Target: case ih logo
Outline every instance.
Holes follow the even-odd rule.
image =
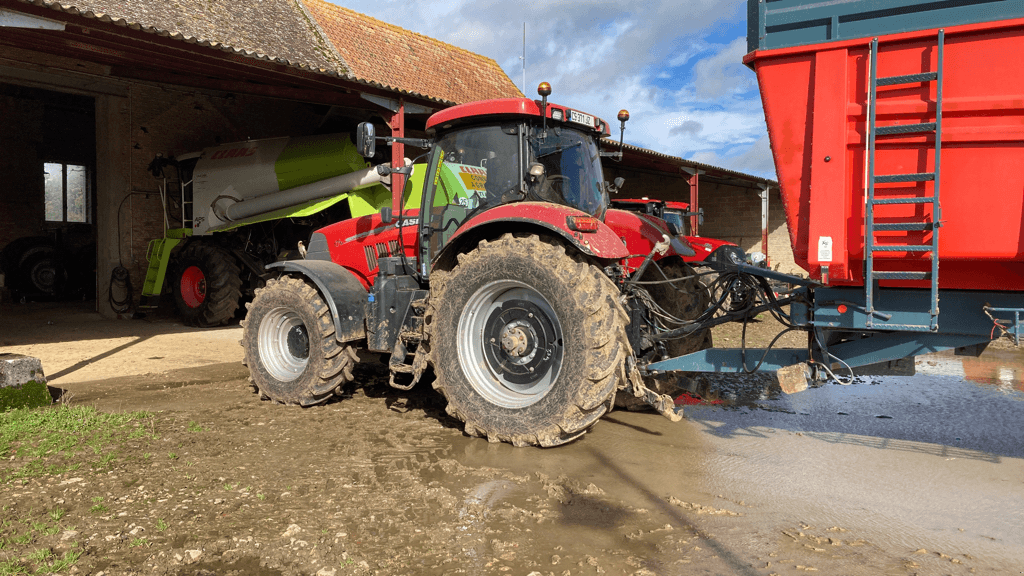
[[[242,147],[244,148],[237,148],[226,150],[221,150],[216,152],[211,155],[210,159],[213,160],[227,158],[245,157],[255,154],[256,148]]]

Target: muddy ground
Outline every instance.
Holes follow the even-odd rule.
[[[247,387],[237,327],[199,331],[163,316],[131,321],[106,321],[82,307],[32,304],[0,308],[0,351],[40,356],[53,388],[69,403],[111,411],[148,411],[147,434],[125,440],[77,471],[0,483],[0,563],[46,572],[43,549],[57,557],[81,553],[61,574],[507,574],[525,576],[596,574],[1017,574],[1024,563],[1024,518],[1011,508],[1024,494],[1024,461],[1014,443],[991,454],[979,446],[944,446],[945,438],[916,440],[913,432],[863,432],[835,442],[836,429],[810,431],[785,423],[804,414],[804,408],[785,408],[777,415],[764,406],[782,406],[768,383],[737,381],[773,421],[752,425],[727,424],[750,407],[694,403],[683,422],[674,424],[652,413],[613,412],[578,442],[554,449],[516,448],[465,437],[428,386],[401,393],[386,387],[386,373],[377,366],[360,366],[357,380],[338,401],[305,410],[261,401]],[[972,525],[972,506],[950,495],[948,515],[901,510],[900,494],[914,493],[914,477],[938,478],[938,491],[990,490],[989,502],[1007,501],[997,523]],[[755,466],[739,482],[726,481],[731,473],[759,459],[793,460],[785,469],[806,486]],[[832,473],[831,458],[859,461],[836,482],[838,492],[816,492]],[[1008,388],[1007,426],[1021,428],[1021,388]],[[778,331],[766,321],[751,325],[748,340],[763,343]],[[999,365],[1019,384],[1021,357],[1015,352]],[[719,346],[739,343],[738,325],[715,332]],[[875,491],[887,495],[881,512],[866,503]],[[17,460],[0,461],[0,477],[10,474]],[[847,388],[875,389],[871,380]]]

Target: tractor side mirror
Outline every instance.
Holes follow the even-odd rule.
[[[376,142],[374,126],[368,122],[362,122],[357,126],[356,141],[356,147],[359,154],[365,158],[369,158],[375,155]]]

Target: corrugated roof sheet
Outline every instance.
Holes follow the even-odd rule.
[[[322,0],[303,0],[304,4],[317,21],[349,68],[349,74],[355,78],[392,90],[407,91],[454,103],[463,103],[477,100],[523,96],[519,90],[494,60],[426,36],[421,35]]]
[[[623,147],[625,151],[638,155],[657,159],[672,165],[700,170],[717,175],[753,182],[765,184],[777,188],[779,185],[777,181],[735,171],[720,167],[685,159],[629,144],[624,143]],[[619,147],[619,142],[610,138],[603,138],[600,143],[604,149],[610,151],[617,151]]]

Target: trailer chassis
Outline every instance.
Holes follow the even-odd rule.
[[[693,324],[654,336],[663,340],[729,322],[745,322],[764,312],[771,312],[787,327],[784,331],[799,330],[807,333],[807,346],[803,348],[747,348],[710,348],[679,357],[653,362],[640,367],[641,373],[652,376],[673,371],[705,373],[739,373],[776,372],[784,392],[790,393],[804,390],[811,382],[832,379],[845,383],[852,381],[853,376],[872,373],[856,369],[951,349],[962,355],[979,355],[991,341],[1001,336],[1011,337],[1018,345],[1024,322],[1024,295],[1009,292],[945,290],[938,292],[942,307],[937,328],[927,332],[909,329],[918,325],[930,307],[931,295],[929,289],[873,288],[874,306],[869,306],[865,287],[829,287],[813,281],[745,264],[738,248],[724,247],[709,257],[708,265],[718,273],[735,275],[736,280],[761,287],[758,297],[743,309],[712,314],[715,305]],[[768,280],[789,283],[793,288],[784,296],[778,299],[768,287]]]

